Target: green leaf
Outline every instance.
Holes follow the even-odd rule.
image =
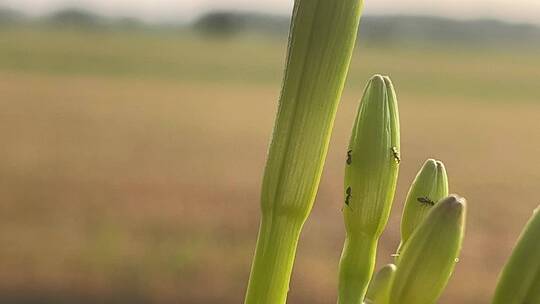
[[[540,303],[540,207],[538,207],[524,229],[511,255],[500,276],[492,304],[527,304]]]

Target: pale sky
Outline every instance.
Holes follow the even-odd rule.
[[[32,15],[41,15],[65,6],[87,8],[98,13],[110,16],[134,16],[150,22],[160,21],[189,20],[209,10],[216,9],[252,10],[256,11],[283,14],[289,14],[294,0],[0,0],[0,7],[8,7],[21,10]],[[365,0],[365,9],[364,14],[424,14],[442,16],[461,19],[492,18],[516,22],[524,22],[540,24],[540,0]]]

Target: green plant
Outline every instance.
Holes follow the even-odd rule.
[[[393,87],[389,78],[376,75],[370,79],[367,85],[355,120],[347,153],[345,173],[344,193],[345,199],[343,210],[346,230],[346,238],[340,262],[339,271],[338,303],[362,303],[375,263],[377,243],[388,219],[395,190],[400,159],[399,152],[400,147],[397,102]]]
[[[372,278],[379,238],[385,227],[391,210],[401,160],[400,147],[399,119],[396,94],[389,77],[376,75],[368,81],[358,109],[346,155],[343,210],[346,232],[346,236],[339,266],[338,304],[431,304],[436,302],[451,277],[462,246],[466,216],[466,201],[457,195],[448,195],[448,178],[443,163],[432,159],[426,161],[412,183],[405,202],[401,225],[401,241],[396,254],[395,264],[387,264]],[[262,217],[245,303],[279,304],[285,303],[298,240],[303,225],[311,210],[318,186],[336,111],[352,54],[362,3],[358,0],[296,0],[293,12],[286,69],[280,101],[263,180],[261,200]],[[493,304],[525,304],[540,303],[540,212],[536,212],[523,233],[510,260],[502,273]]]
[[[405,244],[397,260],[397,269],[391,284],[389,302],[391,304],[426,304],[435,303],[444,289],[452,273],[460,251],[463,239],[466,210],[465,200],[452,194],[440,201],[429,213]]]
[[[390,289],[397,267],[393,264],[388,264],[383,267],[380,270],[372,279],[369,286],[364,303],[368,304],[377,303],[388,303],[389,299]]]
[[[428,158],[416,176],[411,186],[407,195],[401,221],[401,241],[397,251],[398,255],[402,248],[418,226],[423,220],[434,205],[449,194],[448,178],[444,164],[440,161]]]
[[[404,245],[429,212],[440,200],[448,195],[448,179],[445,167],[443,163],[432,159],[427,159],[417,174],[408,192],[402,217],[401,224],[401,241],[395,256],[398,257]],[[390,289],[395,270],[398,268],[393,264],[389,264],[384,267],[375,275],[370,284],[366,297],[366,302],[371,303],[389,303]],[[393,270],[391,278],[383,280],[377,278],[381,277],[390,277],[390,275],[384,275],[390,266]]]
[[[407,197],[402,220],[402,239],[397,255],[396,264],[385,267],[376,276],[366,299],[366,289],[370,281],[375,263],[377,243],[388,219],[396,185],[398,166],[401,160],[399,145],[399,127],[396,94],[389,78],[376,75],[368,81],[355,121],[347,154],[345,173],[345,198],[343,210],[346,230],[347,234],[339,268],[339,280],[338,303],[404,303],[427,304],[436,301],[446,284],[451,274],[462,243],[465,218],[465,201],[455,196],[444,197],[448,195],[448,180],[445,168],[442,162],[429,159],[425,162],[412,184]],[[426,290],[422,291],[422,284]]]
[[[287,63],[272,140],[270,146],[263,180],[261,200],[262,215],[254,258],[246,295],[245,303],[263,303],[276,304],[285,302],[299,235],[305,221],[311,210],[318,186],[326,154],[335,115],[343,87],[356,38],[362,4],[361,0],[296,0],[294,6],[289,41]]]
[[[540,303],[540,207],[538,207],[524,229],[516,245],[510,258],[504,268],[500,276],[492,304],[527,304]]]

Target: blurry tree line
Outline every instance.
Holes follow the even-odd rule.
[[[465,43],[469,45],[535,44],[540,46],[540,27],[529,24],[515,24],[489,19],[465,21],[461,21],[437,17],[423,16],[366,16],[362,17],[359,33],[362,41],[368,44],[399,44],[428,42],[433,43]],[[229,36],[249,32],[255,33],[260,32],[285,36],[288,30],[289,19],[282,16],[274,16],[245,13],[223,12],[212,12],[201,17],[193,25],[194,29],[204,34],[219,36]]]
[[[489,45],[528,46],[535,45],[540,46],[540,27],[529,24],[516,24],[487,19],[480,20],[462,21],[436,17],[422,16],[363,16],[359,33],[362,43],[368,44],[385,44],[458,43],[470,45]],[[49,15],[36,18],[30,18],[19,12],[13,10],[0,8],[0,27],[37,24],[41,26],[54,26],[102,29],[118,28],[127,29],[148,29],[190,31],[206,36],[226,38],[244,34],[255,34],[274,35],[280,37],[286,37],[289,25],[289,17],[256,13],[245,13],[225,11],[218,11],[206,13],[189,24],[172,22],[157,24],[147,24],[135,18],[107,18],[83,9],[66,9],[55,12]]]

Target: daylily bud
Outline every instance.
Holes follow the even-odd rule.
[[[380,235],[386,224],[394,195],[400,159],[399,122],[396,96],[390,79],[376,74],[370,80],[365,89],[363,97],[355,120],[347,153],[344,188],[345,198],[344,215],[348,235],[360,233],[375,237]]]
[[[365,304],[387,304],[389,300],[389,294],[392,281],[397,268],[394,264],[387,264],[376,273],[370,283],[367,291],[366,296]]]
[[[492,304],[511,304],[540,303],[540,207],[538,207],[522,232],[510,258],[504,268],[500,276]]]
[[[455,195],[450,195],[435,205],[424,220],[405,244],[401,254],[397,260],[397,268],[392,285],[390,295],[390,304],[431,304],[435,303],[444,289],[453,271],[462,244],[466,213],[466,203],[464,199]]]
[[[344,195],[344,202],[343,211],[347,235],[340,263],[340,274],[338,303],[354,304],[362,302],[369,281],[373,272],[377,242],[387,222],[395,190],[400,159],[399,127],[397,103],[396,96],[390,79],[376,74],[370,80],[365,89],[363,97],[356,116],[348,149],[345,172]]]
[[[409,190],[406,200],[401,222],[401,242],[397,253],[399,253],[408,239],[423,220],[429,211],[436,203],[448,195],[448,180],[445,168],[443,163],[429,158],[424,164],[416,176]]]

